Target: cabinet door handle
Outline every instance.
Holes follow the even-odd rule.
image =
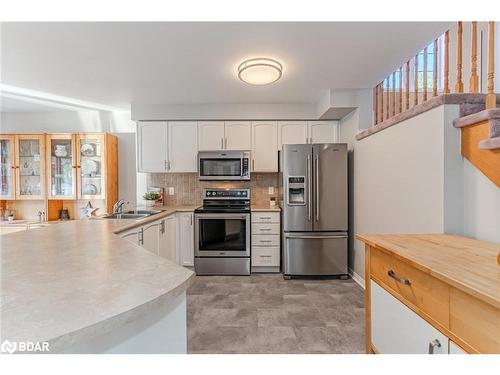
[[[224,138],[221,138],[221,150],[225,149],[224,148]]]
[[[436,347],[439,348],[441,347],[441,344],[439,340],[437,339],[435,339],[429,342],[428,354],[435,354],[434,351]]]
[[[388,274],[388,276],[392,278],[397,282],[404,285],[411,285],[411,284],[410,280],[403,278],[398,277],[393,270],[389,270],[387,274]]]
[[[165,158],[164,165],[164,169],[167,170],[168,170],[168,163],[166,159]]]
[[[255,161],[256,160],[252,159],[252,171],[256,170],[255,169]]]
[[[142,227],[138,233],[138,240],[140,246],[144,245],[144,237],[143,230]]]
[[[227,138],[224,139],[225,145],[225,147],[223,148],[227,149]]]

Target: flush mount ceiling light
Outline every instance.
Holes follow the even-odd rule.
[[[238,78],[244,82],[254,85],[266,85],[275,82],[281,78],[283,67],[278,61],[267,58],[253,58],[243,61],[238,67]]]

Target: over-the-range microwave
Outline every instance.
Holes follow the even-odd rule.
[[[225,151],[200,151],[198,154],[198,158],[199,180],[250,180],[250,151],[229,150]]]

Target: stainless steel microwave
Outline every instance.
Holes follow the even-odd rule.
[[[203,151],[198,153],[199,180],[250,180],[250,151],[243,151],[229,150],[227,151]]]

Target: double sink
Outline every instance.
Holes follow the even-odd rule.
[[[163,211],[157,210],[128,210],[130,211],[126,211],[119,213],[115,213],[103,216],[103,218],[108,219],[140,219],[161,213]]]

